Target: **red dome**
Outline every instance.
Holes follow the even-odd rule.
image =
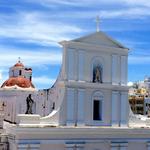
[[[3,83],[1,87],[1,88],[6,86],[7,87],[15,86],[16,85],[22,88],[31,88],[29,87],[35,88],[31,81],[30,80],[23,77],[11,77]]]
[[[24,67],[24,65],[19,61],[13,66],[16,67]]]

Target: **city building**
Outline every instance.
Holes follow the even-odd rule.
[[[144,115],[148,115],[148,109],[150,96],[149,92],[150,94],[150,78],[147,77],[143,80],[145,81],[139,81],[134,83],[129,89],[129,101],[131,108],[133,112],[133,113],[138,114]]]
[[[129,101],[131,109],[133,112],[133,113],[138,114],[144,115],[144,103],[145,97],[143,95],[137,94],[139,95],[135,95],[129,96]]]

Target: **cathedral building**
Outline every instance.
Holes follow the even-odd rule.
[[[32,109],[32,113],[30,110],[30,113],[34,114],[38,114],[42,116],[44,116],[48,115],[51,111],[52,104],[50,104],[49,95],[52,91],[50,90],[40,90],[38,91],[35,87],[32,82],[32,68],[27,68],[29,67],[24,66],[24,64],[19,60],[16,64],[9,68],[9,79],[4,82],[1,86],[0,91],[0,113],[3,114],[4,120],[13,123],[17,123],[17,115],[20,114],[24,114],[28,112],[27,109],[27,98],[29,97],[33,100]]]
[[[4,122],[4,128],[9,141],[9,150],[150,150],[150,119],[146,117],[143,117],[133,114],[129,106],[128,99],[127,75],[128,65],[128,55],[129,49],[100,31],[98,31],[89,35],[69,41],[64,41],[60,42],[63,48],[63,59],[60,73],[54,85],[49,90],[49,104],[45,105],[50,107],[49,113],[42,117],[39,113],[32,114],[19,113],[17,124],[15,124]],[[33,111],[33,107],[28,106],[29,111]],[[4,87],[8,84],[4,83]],[[11,70],[9,71],[13,74]]]

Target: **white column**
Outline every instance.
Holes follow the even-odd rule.
[[[74,89],[70,88],[68,88],[67,91],[67,125],[69,125],[73,126],[75,123],[75,117],[74,119],[75,115],[75,108],[74,110],[75,102],[75,94]]]
[[[76,80],[77,82],[78,78],[78,69],[79,71],[78,66],[78,51],[76,49],[74,52],[74,80]]]
[[[40,150],[40,144],[18,144],[18,149],[16,150]]]
[[[127,56],[121,56],[121,85],[127,85]]]
[[[119,68],[120,64],[119,62],[120,60],[118,55],[112,55],[112,84],[114,85],[118,85],[120,81],[120,76],[119,78],[120,74],[120,66]]]
[[[121,92],[121,113],[120,126],[125,127],[127,126],[128,122],[129,109],[128,108],[128,93],[126,92]]]
[[[74,80],[75,78],[75,54],[74,50],[70,49],[68,49],[68,53],[67,58],[68,60],[67,64],[68,68],[67,67],[68,75],[68,80]]]
[[[67,80],[68,78],[68,73],[67,75],[68,69],[68,62],[67,61],[68,57],[66,56],[68,56],[67,51],[67,47],[65,43],[63,46],[63,53],[62,64],[63,62],[62,67],[62,71],[64,80]]]
[[[112,126],[117,127],[119,126],[120,115],[120,111],[119,113],[120,109],[119,94],[119,92],[117,91],[112,91]]]
[[[78,89],[78,104],[77,111],[78,109],[77,113],[78,111],[77,116],[77,125],[79,126],[80,125],[84,125],[84,115],[85,109],[83,108],[85,108],[84,104],[85,100],[85,90],[83,89]]]
[[[78,61],[78,80],[81,81],[85,81],[84,77],[85,67],[85,59],[84,52],[83,51],[79,51],[79,53],[78,58],[79,56]]]

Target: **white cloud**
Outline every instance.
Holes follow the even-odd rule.
[[[0,81],[2,78],[2,73],[0,71]]]
[[[0,87],[5,80],[6,82],[6,80],[8,77],[8,72],[7,74],[3,72],[5,72],[5,70],[1,69],[0,70]],[[7,69],[7,71],[8,71],[8,70]]]
[[[100,13],[103,18],[123,18],[121,19],[126,18],[130,19],[143,17],[147,16],[150,16],[150,12],[148,7],[147,9],[145,8],[135,7],[137,8],[132,8],[119,10],[111,11],[113,10],[107,11],[101,11]]]
[[[55,83],[54,82],[57,80],[55,79],[53,79],[49,77],[45,76],[42,76],[38,77],[33,77],[33,84],[35,82],[37,84],[47,84],[51,85]]]
[[[10,16],[10,18],[13,17],[16,19],[17,18],[16,22],[9,24],[8,24],[7,20],[6,23],[1,24],[0,29],[0,36],[3,37],[18,38],[18,39],[23,41],[35,43],[43,45],[56,45],[57,43],[58,42],[65,39],[67,40],[75,33],[79,33],[83,31],[82,29],[74,25],[70,25],[65,23],[61,23],[57,21],[48,20],[48,18],[43,17],[48,14],[36,13],[21,13],[15,16]],[[8,20],[10,19],[8,18],[7,18]]]
[[[12,66],[17,60],[20,56],[24,64],[34,67],[33,66],[51,65],[54,65],[59,64],[60,66],[62,59],[62,53],[57,51],[48,51],[44,50],[36,51],[22,50],[18,50],[10,48],[10,49],[6,47],[0,47],[1,59],[0,63],[0,67],[8,67]]]
[[[137,64],[135,65],[140,64],[150,64],[150,56],[129,56],[128,61],[129,59],[129,64]]]
[[[131,87],[132,85],[133,87],[133,82],[128,82],[128,84],[127,85]]]
[[[57,6],[62,5],[77,6],[85,7],[89,6],[89,7],[94,5],[96,6],[105,4],[110,5],[116,5],[121,4],[126,5],[131,7],[131,6],[135,7],[133,6],[146,6],[146,7],[150,6],[150,1],[148,0],[81,0],[83,1],[79,0],[52,0],[26,0],[29,2],[39,3],[44,6],[47,7]]]
[[[56,79],[52,79],[52,78],[45,76],[40,76],[36,77],[33,77],[32,81],[33,83],[36,87],[37,88],[49,88],[55,83]]]
[[[148,0],[122,0],[122,1],[131,6],[135,6],[136,5],[141,6],[150,7],[150,1]]]

